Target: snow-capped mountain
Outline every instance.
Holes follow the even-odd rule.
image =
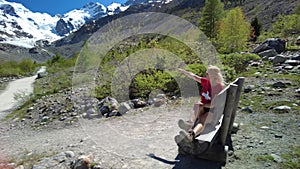
[[[171,2],[173,0],[128,0],[125,4],[125,5],[129,5],[130,7],[130,5],[145,4],[150,4],[154,3],[167,4]]]
[[[5,41],[8,43],[25,46],[32,46],[36,40],[43,39],[51,41],[60,38],[53,30],[53,26],[54,28],[59,17],[53,17],[48,14],[44,13],[36,13],[32,12],[19,3],[7,2],[3,0],[0,0],[0,41]]]
[[[124,6],[120,4],[113,3],[107,7],[99,3],[90,2],[84,6],[80,9],[75,9],[63,15],[58,15],[52,16],[46,13],[33,12],[28,9],[21,4],[12,2],[8,2],[4,0],[0,0],[0,42],[4,43],[8,43],[19,46],[27,47],[29,48],[35,46],[36,41],[40,40],[47,41],[51,42],[59,39],[77,30],[84,24],[93,20],[95,20],[108,15],[113,15],[122,11],[126,10],[129,6]]]

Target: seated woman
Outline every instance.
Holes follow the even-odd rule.
[[[221,73],[220,69],[218,67],[210,65],[207,70],[205,77],[200,77],[191,72],[181,69],[178,70],[182,73],[183,73],[194,80],[200,83],[202,87],[201,91],[200,92],[200,96],[201,100],[198,102],[194,104],[194,113],[192,113],[191,118],[189,124],[184,122],[183,120],[179,121],[179,126],[186,129],[186,126],[190,126],[188,131],[190,132],[186,133],[186,137],[190,140],[192,140],[202,132],[205,127],[205,126],[211,119],[211,113],[209,113],[209,111],[211,107],[211,103],[215,96],[223,90],[224,86],[224,80]]]

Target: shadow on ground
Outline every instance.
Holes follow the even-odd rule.
[[[222,167],[221,163],[205,160],[195,158],[191,156],[185,156],[178,154],[175,159],[176,160],[170,160],[164,159],[154,154],[148,154],[147,156],[151,158],[172,166],[174,166],[173,169],[221,169]]]

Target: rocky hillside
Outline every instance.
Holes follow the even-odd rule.
[[[178,16],[183,18],[196,25],[200,16],[200,12],[202,8],[205,4],[205,0],[174,0],[166,4],[157,3],[149,4],[142,4],[130,6],[126,11],[114,16],[102,18],[92,23],[86,25],[76,32],[67,37],[60,40],[55,43],[58,52],[64,53],[65,46],[69,46],[70,49],[74,48],[73,45],[77,43],[82,44],[82,40],[89,38],[92,34],[98,30],[104,25],[110,21],[121,17],[127,15],[138,12],[161,12],[170,14]],[[246,19],[250,22],[254,17],[258,17],[259,20],[262,24],[264,30],[268,30],[279,15],[288,15],[293,13],[295,8],[299,1],[295,0],[281,1],[273,0],[269,1],[261,0],[245,0],[240,3],[233,3],[225,5],[225,8],[228,9],[238,6],[242,7],[245,13]],[[67,54],[68,57],[71,57],[74,52]],[[62,50],[59,49],[62,48]]]
[[[84,25],[77,31],[60,40],[59,40],[52,44],[41,47],[39,45],[32,51],[36,51],[34,55],[27,49],[20,49],[21,53],[11,52],[13,47],[2,47],[0,51],[0,58],[4,59],[31,58],[40,61],[48,60],[48,58],[58,53],[66,58],[72,57],[79,52],[85,40],[87,39],[95,32],[112,20],[134,13],[141,12],[161,12],[176,15],[185,19],[192,23],[197,25],[197,21],[200,16],[200,12],[205,3],[205,0],[174,0],[170,1],[153,1],[146,3],[131,3],[131,6],[127,10],[116,15],[110,15],[99,19]],[[295,7],[299,1],[295,0],[280,1],[276,0],[266,1],[268,0],[244,0],[239,3],[233,3],[237,1],[230,3],[226,3],[225,7],[227,10],[236,6],[241,6],[244,10],[247,20],[251,21],[256,15],[262,24],[264,30],[268,30],[279,15],[285,15],[293,13]],[[61,25],[68,27],[68,23],[61,21]]]

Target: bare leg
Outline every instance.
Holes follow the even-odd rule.
[[[203,130],[205,126],[207,117],[209,113],[210,112],[205,113],[203,112],[202,111],[198,117],[199,121],[198,122],[193,129],[193,132],[195,136],[198,136]]]
[[[196,123],[196,121],[203,110],[203,103],[202,102],[199,102],[195,103],[193,108],[194,112],[192,113],[191,114],[191,118],[190,118],[192,123]]]
[[[190,120],[193,124],[195,122],[198,116],[199,107],[199,103],[195,103],[193,109],[193,111],[190,116]]]

